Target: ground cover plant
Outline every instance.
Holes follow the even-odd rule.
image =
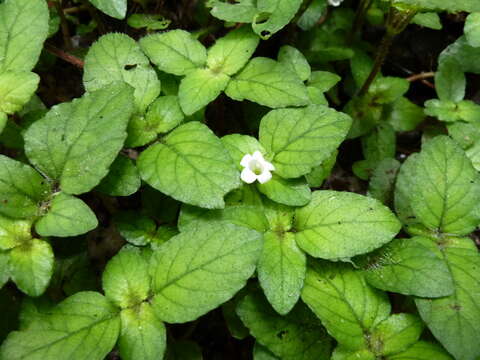
[[[5,0],[0,1],[0,305],[0,359],[137,360],[249,359],[260,360],[480,360],[480,265],[478,228],[480,219],[480,2],[476,0]]]

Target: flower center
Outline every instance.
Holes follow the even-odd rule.
[[[264,169],[263,164],[257,160],[254,159],[249,162],[249,169],[256,175],[260,175],[263,173]]]

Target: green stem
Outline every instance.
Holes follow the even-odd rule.
[[[357,96],[364,96],[368,91],[371,85],[380,71],[383,64],[389,52],[391,46],[395,37],[403,31],[407,26],[416,13],[416,10],[409,10],[403,11],[399,10],[394,7],[391,7],[388,15],[386,27],[386,32],[379,46],[375,59],[373,67],[369,75],[360,90]]]
[[[350,32],[348,40],[348,43],[351,43],[356,34],[358,34],[363,25],[366,13],[374,1],[370,0],[361,0],[359,4],[356,12],[354,21],[351,32]]]

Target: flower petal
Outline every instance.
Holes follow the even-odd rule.
[[[267,171],[261,172],[263,173],[258,176],[257,175],[257,180],[262,184],[263,184],[269,181],[272,177],[272,176],[271,172],[266,170]]]
[[[244,155],[240,163],[240,165],[244,167],[248,167],[248,166],[250,162],[253,158],[250,154],[245,154],[247,155]]]
[[[252,156],[252,158],[258,161],[263,165],[263,164],[265,161],[263,156],[260,151],[255,151]]]
[[[257,179],[257,175],[248,168],[246,168],[242,170],[241,175],[241,180],[249,184],[253,183]]]
[[[273,171],[275,170],[275,166],[271,163],[267,161],[265,161],[263,165],[264,165],[264,169],[269,171]]]

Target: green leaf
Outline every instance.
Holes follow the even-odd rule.
[[[7,114],[0,112],[0,134],[1,134],[7,124],[8,118]]]
[[[278,360],[280,359],[276,356],[265,347],[256,342],[254,346],[253,355],[253,360]]]
[[[0,73],[7,71],[31,71],[37,62],[43,47],[43,43],[47,37],[49,14],[47,4],[44,0],[6,0],[0,6]]]
[[[262,252],[259,261],[257,270],[259,281],[269,302],[278,313],[282,315],[286,314],[292,309],[299,299],[305,276],[306,270],[306,256],[298,247],[296,243],[294,234],[290,232],[281,232],[269,231],[264,236],[264,240]]]
[[[281,316],[273,310],[263,296],[258,291],[245,297],[239,304],[237,308],[237,313],[259,343],[265,346],[274,354],[280,358],[286,360],[296,360],[300,359],[305,360],[325,360],[329,358],[331,346],[330,338],[326,334],[319,320],[315,318],[308,309],[302,304],[298,304],[287,316]]]
[[[477,1],[473,0],[447,0],[439,2],[438,0],[395,0],[394,2],[421,8],[429,10],[443,10],[451,12],[455,12],[464,11],[471,12],[480,11],[480,5]]]
[[[230,76],[242,69],[251,57],[259,43],[259,38],[247,27],[245,26],[230,32],[225,36],[217,40],[215,44],[208,50],[207,61],[207,65],[213,73],[222,73]]]
[[[480,256],[472,240],[467,238],[450,238],[441,243],[443,256],[452,276],[455,290],[451,296],[435,299],[415,299],[417,307],[422,318],[433,334],[456,359],[469,360],[476,360],[480,355],[480,343],[476,340],[480,329],[480,282],[476,276],[480,267]]]
[[[410,83],[406,79],[402,78],[392,77],[384,77],[380,78],[377,78],[372,84],[369,89],[369,93],[374,94],[375,104],[386,104],[391,103],[397,100],[401,97],[408,91]]]
[[[154,296],[152,303],[155,312],[160,319],[170,323],[179,323],[193,320],[222,304],[228,300],[245,285],[247,281],[253,273],[258,259],[261,246],[261,235],[255,231],[229,224],[224,223],[190,228],[163,244],[153,255],[150,267],[153,280],[153,290]]]
[[[327,9],[328,3],[324,0],[313,0],[304,12],[298,21],[297,24],[303,31],[307,31],[313,28],[318,22]]]
[[[154,128],[156,133],[166,133],[173,129],[184,120],[184,115],[180,106],[179,100],[177,96],[161,96],[154,101],[149,108],[146,117],[146,121],[149,127]]]
[[[462,120],[469,122],[475,122],[480,116],[480,105],[478,105],[472,101],[468,100],[463,100],[457,103],[447,100],[442,100],[432,99],[425,102],[425,112],[427,115],[435,117],[442,121],[451,122]]]
[[[136,113],[132,116],[128,124],[127,133],[128,131],[128,136],[125,142],[124,146],[128,148],[133,148],[143,146],[157,139],[158,135],[156,129],[157,125],[149,123],[145,115]]]
[[[396,177],[401,164],[395,159],[386,158],[380,161],[377,166],[373,172],[369,185],[368,191],[367,195],[380,201],[384,204],[388,206],[392,203],[393,196],[393,192],[395,184]]]
[[[252,154],[256,151],[260,151],[264,157],[266,155],[266,151],[256,138],[247,135],[235,134],[230,134],[232,135],[227,135],[221,138],[222,142],[239,170],[244,168],[240,165],[241,161],[246,154]]]
[[[327,159],[323,161],[320,165],[313,168],[312,171],[305,176],[310,187],[321,187],[323,183],[331,174],[332,170],[336,163],[338,152],[338,150],[334,150]]]
[[[94,229],[98,226],[98,221],[94,212],[81,200],[73,196],[63,193],[54,194],[53,200],[48,205],[48,213],[38,220],[35,225],[35,230],[42,236],[49,237],[47,236],[67,237],[80,235],[88,232]]]
[[[32,238],[31,233],[31,221],[23,220],[17,220],[6,217],[0,216],[0,250],[7,250],[15,247]]]
[[[166,348],[166,330],[164,324],[156,316],[150,304],[146,303],[142,303],[135,309],[132,308],[124,309],[120,314],[122,326],[118,342],[120,357],[125,360],[135,360],[139,359],[146,360],[155,360],[162,359]]]
[[[424,325],[418,317],[410,314],[394,314],[380,323],[373,331],[371,335],[370,342],[371,346],[376,354],[389,355],[398,353],[407,349],[415,343],[416,343],[422,332]]]
[[[0,251],[0,290],[6,284],[10,277],[9,268],[9,261],[10,257],[8,252]]]
[[[148,273],[148,263],[142,255],[140,249],[132,247],[125,247],[109,261],[102,276],[102,282],[105,295],[111,302],[123,309],[128,308],[132,308],[138,305],[148,297],[150,292],[150,277]],[[126,318],[128,319],[132,314]]]
[[[368,262],[366,266],[365,276],[367,280],[371,285],[383,290],[408,295],[423,297],[438,297],[450,295],[454,289],[452,279],[447,266],[443,260],[441,254],[436,245],[431,239],[423,237],[416,237],[409,239],[398,239],[393,241],[385,247],[379,250],[368,257]]]
[[[377,360],[377,356],[368,349],[354,350],[349,350],[348,348],[341,345],[338,345],[335,349],[332,355],[331,360]]]
[[[197,40],[192,37],[191,34],[183,30],[173,30],[167,32],[149,35],[140,40],[140,46],[154,64],[161,70],[167,73],[181,76],[187,74],[192,71],[205,65],[207,56],[205,47]]]
[[[264,213],[263,207],[240,204],[238,205],[227,205],[224,209],[218,210],[209,210],[186,205],[182,207],[178,223],[180,230],[183,231],[192,225],[196,226],[200,223],[206,225],[216,222],[227,222],[238,226],[242,226],[247,228],[261,232],[267,231],[269,227],[268,221]]]
[[[449,58],[442,60],[441,56],[440,59],[438,69],[435,75],[435,88],[440,100],[450,100],[455,102],[460,101],[465,97],[466,87],[466,79],[460,64],[455,59]]]
[[[441,30],[442,28],[442,24],[440,18],[438,14],[434,12],[426,12],[424,13],[417,13],[412,20],[412,23],[435,30]]]
[[[480,47],[480,12],[476,12],[478,13],[473,13],[468,15],[466,19],[465,24],[464,31],[466,39],[469,44],[474,47]]]
[[[8,71],[0,74],[0,112],[7,114],[13,114],[21,109],[30,99],[37,88],[40,79],[38,75],[31,72],[18,72]]]
[[[292,20],[302,4],[302,0],[257,0],[257,6],[258,12],[254,19],[252,26],[255,32],[264,39],[267,39],[280,30]]]
[[[257,12],[255,0],[235,0],[235,3],[232,3],[215,0],[212,3],[211,15],[217,18],[225,21],[234,22],[248,23],[252,22]]]
[[[387,108],[387,117],[386,121],[393,127],[395,131],[411,131],[415,129],[425,118],[423,108],[415,104],[406,98],[405,97],[401,97],[393,103]]]
[[[471,233],[480,222],[480,213],[476,210],[480,199],[480,183],[478,174],[465,154],[455,142],[446,136],[439,136],[426,143],[416,161],[415,176],[412,181],[413,188],[410,189],[410,201],[413,212],[420,222],[432,230],[461,235]]]
[[[132,113],[132,89],[127,85],[116,83],[104,88],[87,94],[81,98],[69,103],[63,103],[52,108],[44,118],[32,124],[24,134],[25,142],[25,151],[30,161],[45,175],[60,182],[60,187],[63,192],[70,194],[79,194],[87,192],[97,185],[108,172],[108,168],[112,164],[121,148],[126,137],[126,130],[128,121]]]
[[[164,138],[161,143],[155,144],[142,153],[138,161],[138,165],[142,178],[153,187],[178,200],[193,205],[208,208],[224,208],[223,196],[240,185],[240,181],[238,171],[232,161],[221,142],[206,125],[196,122],[191,122],[180,126]]]
[[[388,357],[389,360],[433,360],[431,359],[440,360],[453,360],[451,356],[446,353],[441,347],[435,344],[424,341],[419,341],[405,351]]]
[[[296,73],[301,80],[305,81],[309,79],[311,74],[311,68],[307,60],[303,54],[299,50],[294,47],[287,45],[285,45],[280,48],[278,55],[278,61],[288,67],[292,72]]]
[[[140,188],[141,184],[140,174],[133,161],[124,155],[119,155],[112,164],[107,175],[95,189],[110,196],[128,196],[134,194]]]
[[[10,277],[23,292],[30,296],[40,296],[46,289],[53,273],[54,259],[54,254],[49,244],[43,240],[33,239],[30,241],[25,241],[20,245],[10,251],[9,269]]]
[[[369,287],[361,273],[353,269],[351,265],[342,263],[317,262],[308,265],[305,285],[302,291],[302,299],[322,321],[328,332],[342,345],[351,350],[363,349],[367,345],[365,335],[390,315],[390,304],[385,293]]]
[[[46,180],[37,172],[31,167],[18,161],[16,161],[6,156],[0,155],[0,214],[11,217],[18,218],[25,218],[32,217],[38,214],[41,202],[48,197],[50,190]]]
[[[87,360],[103,360],[115,345],[120,329],[120,323],[117,309],[104,297],[100,294],[95,292],[80,292],[64,300],[49,313],[44,319],[41,330],[35,327],[29,328],[23,331],[15,331],[10,334],[0,349],[0,358],[12,360],[55,359]]]
[[[296,74],[292,72],[284,65],[271,59],[260,57],[256,57],[251,60],[242,71],[232,78],[226,90],[226,94],[233,99],[238,101],[249,100],[268,107],[275,108],[293,106],[303,106],[308,104],[309,100],[306,88]]]
[[[112,17],[120,20],[125,18],[127,10],[127,0],[89,0],[95,7],[104,13]]]
[[[304,178],[292,179],[284,179],[273,173],[272,179],[265,183],[256,185],[259,191],[265,195],[270,199],[281,204],[292,206],[302,206],[307,204],[311,198],[311,191],[305,179]]]
[[[150,31],[155,30],[162,30],[166,29],[170,25],[171,21],[167,19],[165,19],[162,15],[158,14],[140,14],[136,13],[129,16],[127,20],[128,25],[134,28],[139,29],[145,28]]]
[[[314,191],[311,202],[307,206],[297,209],[295,218],[296,240],[299,246],[311,256],[333,260],[342,259],[369,252],[391,241],[400,229],[400,223],[392,212],[378,201],[355,193],[330,191]]]
[[[149,59],[144,55],[140,47],[135,40],[124,34],[115,33],[111,33],[101,37],[90,48],[85,58],[85,62],[83,80],[85,89],[90,92],[100,89],[114,82],[122,81],[128,84],[134,88],[134,97],[137,110],[142,114],[152,102],[159,96],[161,85],[155,71],[150,65]]]
[[[271,156],[276,173],[283,178],[297,178],[310,172],[313,167],[321,164],[340,144],[345,139],[351,124],[350,116],[321,105],[312,105],[305,108],[297,109],[280,109],[270,111],[261,121],[259,133],[260,142]]]
[[[197,69],[191,71],[180,83],[178,98],[182,109],[185,114],[189,116],[200,110],[218,97],[222,91],[226,88],[230,78],[229,76],[222,73],[216,73],[209,69]]]
[[[121,236],[134,245],[139,246],[143,246],[147,244],[151,241],[155,234],[157,227],[153,220],[146,216],[133,211],[127,211],[123,212],[120,212],[115,215],[114,220],[115,225]]]
[[[326,92],[335,86],[342,78],[336,74],[330,72],[324,71],[313,71],[310,76],[308,80],[308,86],[313,87],[317,89],[323,93]]]

